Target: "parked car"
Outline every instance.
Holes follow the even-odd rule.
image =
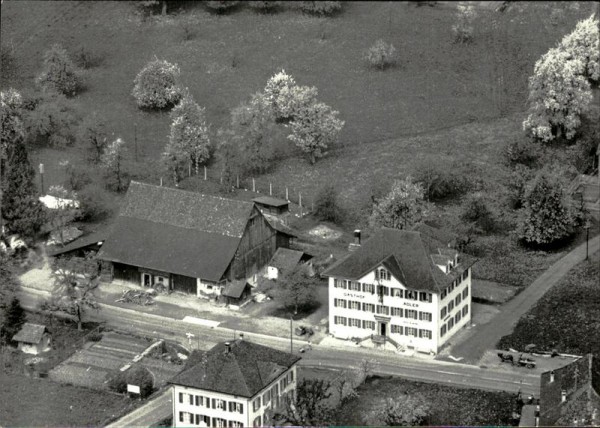
[[[312,328],[305,326],[297,326],[295,330],[295,334],[298,336],[305,336],[303,335],[311,336],[315,333],[314,332]]]
[[[535,368],[536,364],[535,360],[532,358],[523,357],[523,354],[520,354],[517,360],[515,362],[515,357],[510,353],[498,352],[498,356],[501,360],[501,362],[507,362],[517,366],[526,367],[531,369]]]

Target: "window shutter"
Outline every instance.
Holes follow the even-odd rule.
[[[213,398],[212,401],[212,408],[216,408],[216,399]]]
[[[180,392],[179,395],[179,402],[182,403],[183,403],[183,393]]]
[[[183,412],[179,412],[179,421],[182,422],[184,421],[184,416]]]
[[[189,394],[189,399],[190,405],[193,405],[194,403],[194,396],[191,394]]]
[[[244,411],[244,404],[242,403],[238,403],[238,409],[240,414],[242,414]]]

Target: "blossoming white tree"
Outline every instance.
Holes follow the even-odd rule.
[[[116,140],[109,144],[107,146],[101,158],[101,165],[109,181],[109,185],[119,192],[124,189],[124,169],[123,167],[125,151],[125,141],[118,137]]]
[[[593,15],[587,19],[579,22],[573,32],[565,36],[560,44],[560,48],[572,55],[574,59],[580,60],[584,68],[581,71],[588,79],[597,82],[600,78],[600,30],[598,18]]]
[[[394,181],[390,193],[376,203],[373,207],[373,211],[369,219],[369,224],[373,227],[387,227],[400,229],[404,229],[420,221],[426,213],[429,204],[424,199],[424,191],[422,185],[414,182],[410,175],[404,180],[398,180]]]
[[[134,80],[134,87],[132,93],[136,100],[139,107],[149,109],[163,109],[174,105],[182,98],[182,91],[178,84],[178,79],[180,74],[180,70],[177,64],[172,64],[166,61],[155,58],[146,65],[138,74]]]

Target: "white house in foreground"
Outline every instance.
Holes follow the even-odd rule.
[[[231,342],[220,343],[202,355],[199,362],[184,370],[173,378],[170,382],[173,386],[173,427],[205,426],[216,427],[256,427],[269,425],[270,410],[283,406],[287,396],[294,397],[297,377],[296,366],[301,357],[243,340],[236,340]]]
[[[468,324],[471,317],[471,279],[470,268],[476,259],[460,253],[436,239],[439,235],[435,229],[425,226],[421,232],[383,228],[362,245],[359,234],[350,254],[329,268],[324,274],[329,277],[329,331],[333,336],[346,339],[371,337],[376,342],[388,341],[399,346],[421,352],[436,353],[461,328]]]

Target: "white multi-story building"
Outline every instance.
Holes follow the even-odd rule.
[[[201,360],[196,364],[184,370],[173,378],[170,382],[173,386],[173,427],[203,426],[208,427],[256,427],[268,425],[273,411],[283,406],[287,398],[293,399],[296,389],[296,366],[301,357],[243,340],[220,343],[202,355]]]
[[[387,228],[383,228],[363,244],[360,244],[360,233],[357,233],[357,242],[351,245],[352,253],[329,268],[324,274],[329,277],[329,332],[337,338],[350,339],[363,339],[369,337],[378,342],[384,341],[421,352],[436,353],[456,332],[469,323],[471,316],[471,279],[470,268],[477,259],[462,254],[435,239],[435,234]],[[426,231],[434,230],[427,226]]]

